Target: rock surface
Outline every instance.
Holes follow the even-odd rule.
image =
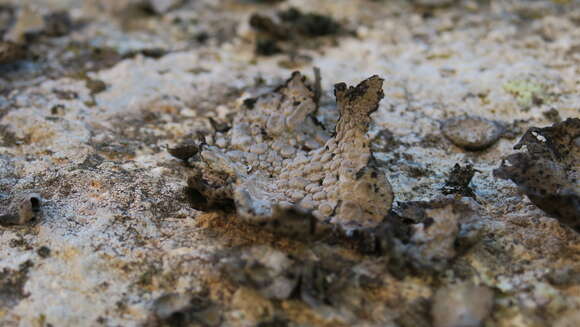
[[[16,43],[23,52],[9,59],[0,53],[0,216],[13,210],[13,198],[34,191],[41,195],[40,216],[23,224],[0,226],[0,326],[160,326],[172,324],[218,326],[432,326],[436,292],[464,283],[493,290],[491,313],[476,316],[489,326],[574,326],[580,310],[580,235],[531,201],[519,185],[492,175],[529,129],[549,140],[556,118],[563,123],[579,114],[580,8],[577,1],[468,1],[382,1],[360,0],[304,1],[188,0],[162,14],[153,12],[142,0],[4,0],[0,6],[0,41]],[[199,208],[188,184],[199,145],[229,149],[241,112],[265,110],[268,97],[275,104],[276,88],[298,69],[312,88],[295,93],[304,99],[302,125],[322,134],[311,146],[294,150],[310,153],[330,140],[339,120],[334,84],[356,85],[374,74],[383,78],[383,96],[359,140],[369,140],[376,167],[390,182],[394,195],[391,213],[376,227],[354,228],[348,235],[335,227],[344,223],[313,225],[310,212],[281,210],[278,222],[261,226],[231,210],[235,203],[224,203],[222,208]],[[249,23],[253,14],[274,18],[292,8],[334,19],[346,34],[310,38],[299,36],[279,45],[283,52],[269,57],[255,55],[258,32]],[[465,115],[502,122],[506,133],[484,151],[468,151],[456,146],[441,132],[440,122]],[[470,188],[473,197],[456,191],[440,199],[455,163],[465,168],[469,162],[477,174],[466,173],[453,187]],[[49,25],[46,19],[66,10],[71,24]],[[570,161],[552,158],[545,164],[570,165]],[[527,142],[518,152],[528,154],[534,142]],[[176,159],[166,149],[182,149]]]
[[[479,286],[463,283],[465,284],[452,285],[439,289],[436,293],[433,300],[434,303],[432,313],[435,327],[475,327],[482,326],[483,322],[491,311],[493,303],[493,292],[488,288],[484,286]]]
[[[482,150],[487,148],[494,144],[501,136],[503,132],[503,129],[499,123],[479,117],[465,116],[461,117],[457,117],[446,120],[443,124],[442,129],[443,134],[454,144],[467,150]]]

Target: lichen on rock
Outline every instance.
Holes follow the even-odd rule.
[[[580,229],[580,118],[570,118],[563,122],[555,124],[549,127],[541,128],[534,127],[529,129],[514,147],[516,149],[525,149],[525,151],[509,155],[502,162],[501,166],[493,172],[496,177],[511,180],[518,185],[519,190],[526,194],[531,201],[547,213],[557,218],[563,223],[579,231]]]
[[[311,213],[320,220],[338,224],[347,230],[377,226],[387,214],[392,204],[393,196],[391,187],[383,172],[376,166],[367,132],[371,113],[376,110],[383,95],[381,78],[373,76],[354,87],[348,87],[342,82],[334,87],[340,116],[333,137],[317,123],[313,115],[317,109],[315,95],[302,75],[296,72],[286,83],[274,91],[258,98],[252,109],[243,109],[234,119],[233,127],[228,132],[215,134],[215,144],[204,144],[194,162],[195,171],[188,185],[215,203],[233,198],[239,216],[252,221],[266,221],[274,216],[277,211],[295,209]]]

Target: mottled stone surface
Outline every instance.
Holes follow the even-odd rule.
[[[345,0],[309,1],[191,0],[160,15],[142,6],[143,0],[3,0],[0,6],[0,32],[3,41],[17,42],[25,52],[0,64],[0,206],[4,215],[17,195],[36,191],[42,198],[39,217],[26,223],[0,227],[0,326],[154,326],[176,324],[227,326],[432,326],[436,291],[464,283],[492,290],[492,311],[478,316],[486,326],[575,326],[580,308],[580,235],[534,204],[514,182],[493,176],[503,158],[526,149],[512,149],[530,128],[545,128],[579,115],[580,8],[577,1],[398,1]],[[315,131],[325,130],[317,146],[329,141],[339,119],[333,85],[341,82],[355,86],[374,74],[383,78],[383,98],[369,120],[368,138],[377,167],[391,184],[394,195],[393,210],[380,225],[343,234],[332,224],[321,224],[314,235],[303,235],[310,225],[308,213],[287,211],[279,213],[303,227],[287,234],[247,222],[229,207],[195,210],[192,195],[186,191],[193,161],[174,158],[167,150],[204,139],[210,146],[219,147],[220,137],[234,132],[234,123],[249,105],[259,110],[296,69],[308,79],[317,100]],[[253,14],[271,17],[291,7],[333,18],[349,35],[312,38],[269,57],[255,55],[257,34],[248,21]],[[465,115],[501,122],[506,132],[490,148],[476,152],[457,147],[442,134],[440,122]],[[439,199],[455,164],[477,170],[467,185],[474,193],[471,198],[458,191]],[[70,26],[50,26],[44,18],[68,10]],[[315,67],[320,68],[320,88],[316,87]],[[272,291],[284,290],[283,298],[272,298]],[[188,147],[181,157],[190,157],[196,149]],[[246,278],[232,278],[232,270]]]

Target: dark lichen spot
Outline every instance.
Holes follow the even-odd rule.
[[[176,146],[171,148],[168,148],[168,152],[174,157],[181,160],[186,161],[196,155],[199,151],[199,147],[193,140],[189,140],[183,142]]]
[[[372,141],[371,145],[371,149],[375,152],[389,152],[395,149],[399,144],[394,135],[391,131],[387,129],[383,129],[376,135]]]
[[[55,115],[55,116],[59,115],[59,116],[64,114],[65,110],[65,106],[61,104],[57,104],[57,105],[52,106],[50,110],[51,114],[51,115]]]
[[[93,95],[100,93],[106,90],[107,86],[103,81],[94,79],[87,79],[86,82],[86,87],[90,90],[90,94]]]
[[[28,279],[28,274],[33,264],[30,260],[20,264],[18,271],[5,268],[0,272],[0,308],[5,308],[10,309],[14,307],[24,298],[28,296],[24,289],[24,285]]]
[[[256,54],[266,56],[270,56],[282,53],[283,51],[275,40],[266,38],[264,39],[259,39],[256,41],[256,45],[255,50]]]
[[[73,23],[69,14],[67,11],[57,11],[44,16],[44,31],[43,29],[44,34],[49,36],[58,37],[66,35],[70,32],[73,26]]]
[[[257,101],[257,98],[248,98],[243,101],[244,106],[248,109],[251,110],[254,108],[254,107]]]
[[[24,46],[13,42],[0,40],[0,64],[7,64],[24,58],[26,53]]]
[[[278,17],[284,22],[291,24],[296,31],[300,34],[309,37],[314,37],[325,36],[339,33],[341,30],[341,25],[331,17],[315,13],[302,13],[298,8],[291,8],[287,10],[278,12]]]
[[[261,322],[256,326],[261,327],[288,327],[289,325],[289,321],[285,319],[275,318],[274,320],[266,322]]]
[[[552,108],[547,111],[543,112],[544,117],[545,117],[549,120],[554,123],[557,123],[562,121],[562,119],[559,114],[559,112],[556,108]]]
[[[47,246],[43,246],[37,249],[37,254],[42,258],[46,258],[50,256],[51,252],[50,248],[46,247]]]
[[[521,192],[525,193],[533,203],[550,215],[557,218],[563,223],[574,229],[578,224],[578,220],[580,216],[580,195],[578,191],[578,158],[580,158],[580,147],[578,143],[580,135],[580,118],[570,118],[565,121],[543,128],[531,127],[514,147],[516,149],[525,149],[525,152],[520,152],[507,156],[502,162],[500,167],[494,171],[494,176],[504,179],[512,180],[518,187]]]
[[[295,52],[296,47],[302,45],[307,46],[306,42],[301,41],[328,36],[341,34],[344,30],[338,22],[331,17],[315,13],[304,13],[296,8],[291,8],[286,10],[278,12],[276,19],[260,14],[254,14],[250,17],[249,24],[258,34],[256,38],[256,53],[262,55],[272,55],[284,52]]]
[[[224,133],[230,130],[231,128],[231,126],[226,122],[221,121],[217,121],[214,119],[210,117],[209,120],[210,123],[212,127],[216,132],[220,133]]]

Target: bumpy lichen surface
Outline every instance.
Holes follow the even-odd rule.
[[[346,229],[375,226],[382,221],[391,207],[393,195],[390,185],[383,172],[376,167],[367,133],[371,113],[377,109],[379,101],[383,98],[382,79],[375,75],[352,88],[343,83],[335,85],[335,93],[340,117],[332,137],[311,117],[317,109],[315,94],[309,87],[300,73],[295,72],[286,83],[273,92],[260,97],[251,107],[241,111],[236,117],[232,128],[227,134],[216,136],[216,144],[204,146],[195,165],[197,169],[195,177],[190,180],[190,185],[208,198],[216,200],[233,199],[241,217],[256,220],[266,220],[272,218],[279,210],[294,209],[310,212],[317,218],[339,224]]]

